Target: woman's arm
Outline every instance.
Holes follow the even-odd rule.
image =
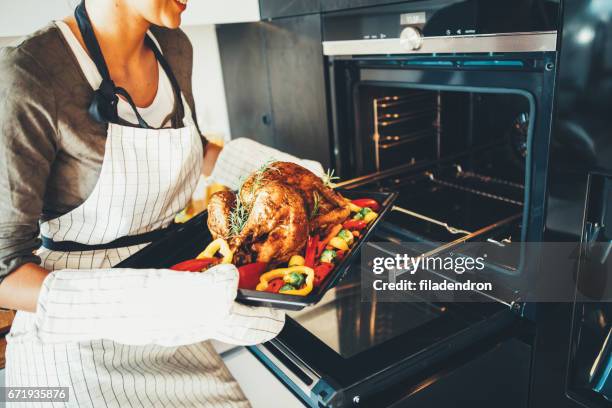
[[[205,147],[203,164],[202,169],[202,174],[205,176],[210,176],[215,165],[217,161],[219,155],[222,149],[218,144],[208,142]]]
[[[48,276],[48,271],[33,263],[28,263],[19,267],[5,278],[0,284],[0,307],[10,309],[32,312],[36,312],[37,303],[43,280]]]
[[[6,47],[0,54],[0,95],[0,179],[0,307],[29,311],[35,311],[41,283],[49,272],[36,265],[41,261],[34,253],[40,245],[38,222],[42,211],[47,182],[57,151],[57,108],[50,76],[40,62],[20,47]]]

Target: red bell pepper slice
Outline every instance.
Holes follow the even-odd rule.
[[[268,282],[268,286],[265,291],[268,292],[274,293],[278,293],[281,287],[284,286],[285,282],[284,283],[283,279],[278,278],[272,280]]]
[[[314,275],[315,273],[314,282],[314,286],[319,286],[323,281],[330,273],[333,269],[334,268],[334,264],[326,262],[322,262],[321,264],[317,265],[314,269]]]
[[[181,262],[169,268],[172,270],[181,271],[200,272],[207,269],[212,266],[220,262],[215,258],[203,258],[199,259],[193,259]]]
[[[360,198],[362,199],[358,199],[352,200],[352,203],[360,207],[367,207],[376,212],[378,212],[381,208],[379,203],[375,200],[370,198]]]
[[[357,230],[359,231],[367,227],[368,223],[366,221],[362,220],[357,220],[351,219],[344,222],[343,227],[350,230]]]
[[[314,237],[309,237],[305,254],[305,266],[312,268],[314,267],[315,263],[316,254],[319,241],[319,235],[312,236]]]
[[[239,283],[238,287],[242,289],[247,289],[254,290],[257,285],[259,281],[260,276],[266,271],[267,267],[267,263],[263,262],[253,262],[255,263],[246,264],[238,268],[239,274]]]

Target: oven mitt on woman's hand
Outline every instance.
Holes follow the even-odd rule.
[[[306,168],[321,177],[325,174],[323,167],[319,162],[311,160],[304,160],[259,143],[253,140],[245,138],[238,138],[232,140],[226,144],[220,153],[214,168],[210,177],[210,181],[222,184],[233,190],[238,190],[242,180],[256,170],[268,163],[274,161],[284,161],[296,163]]]
[[[134,269],[60,270],[52,272],[45,279],[39,296],[36,317],[36,327],[39,340],[48,343],[77,342],[98,339],[109,339],[119,343],[133,345],[156,344],[164,346],[175,346],[193,343],[213,338],[238,344],[254,344],[270,340],[282,329],[284,322],[284,312],[266,308],[250,308],[235,303],[239,275],[234,265],[219,265],[201,273],[182,272],[163,269]]]

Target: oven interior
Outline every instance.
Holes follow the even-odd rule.
[[[533,101],[527,93],[509,90],[442,90],[360,83],[354,89],[355,128],[354,141],[357,173],[353,174],[360,188],[399,191],[399,197],[392,212],[386,219],[383,228],[396,240],[403,242],[424,242],[439,243],[485,241],[497,246],[489,263],[495,264],[495,254],[502,255],[505,244],[524,241],[527,227],[525,203],[529,193],[525,186],[530,176],[529,160],[532,129],[531,119],[535,116]],[[521,256],[501,256],[498,262],[508,274],[519,274]],[[507,245],[507,251],[516,251],[516,245]]]

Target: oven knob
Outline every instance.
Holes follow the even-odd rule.
[[[423,42],[423,38],[421,33],[419,29],[412,27],[407,27],[402,30],[400,37],[400,43],[402,47],[409,51],[416,50],[420,49]]]

